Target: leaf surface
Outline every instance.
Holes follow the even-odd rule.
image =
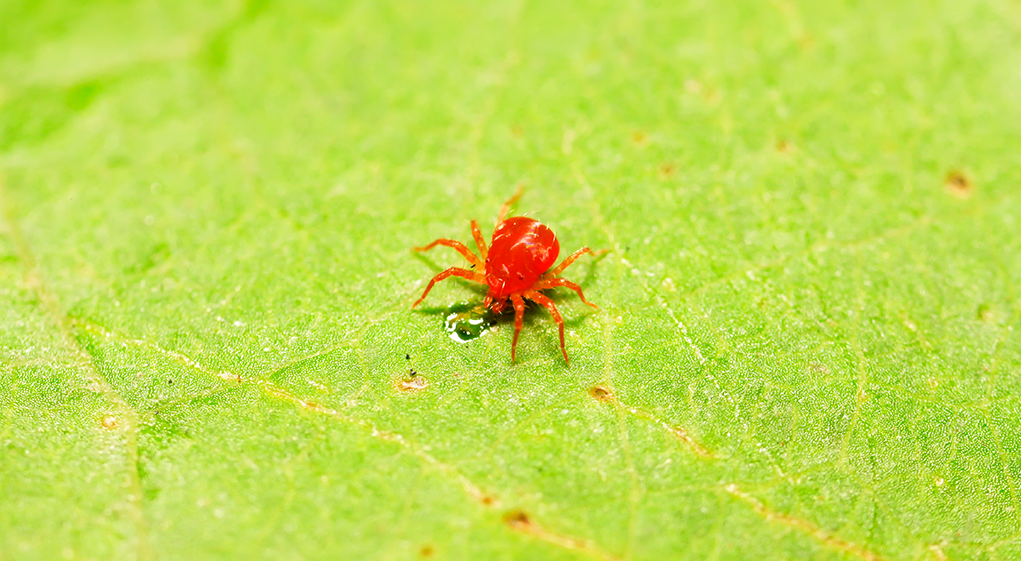
[[[0,559],[346,558],[351,559],[1014,559],[1021,555],[1021,355],[1017,287],[1020,281],[1021,12],[1014,1],[652,3],[434,2],[0,2],[0,358]],[[601,309],[591,310],[566,288],[550,293],[566,320],[569,367],[560,356],[556,329],[545,310],[531,306],[511,365],[512,318],[504,314],[488,334],[464,344],[443,331],[447,313],[482,301],[481,288],[458,280],[438,284],[420,309],[409,309],[433,274],[466,261],[447,248],[416,255],[410,249],[441,237],[469,242],[471,218],[490,233],[499,207],[521,184],[526,189],[515,209],[554,228],[565,254],[585,245],[609,251],[565,271]]]

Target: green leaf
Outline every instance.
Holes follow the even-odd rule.
[[[0,559],[723,559],[1007,560],[1021,557],[1021,353],[1018,287],[1021,282],[1021,13],[1016,2],[565,2],[23,2],[0,2],[0,361]],[[564,288],[551,293],[566,321],[569,367],[560,355],[556,327],[545,310],[532,305],[511,364],[512,316],[502,315],[485,335],[464,343],[444,330],[448,316],[480,303],[482,287],[446,280],[412,311],[430,276],[465,259],[442,247],[419,255],[410,250],[442,236],[468,242],[473,217],[489,234],[500,206],[520,184],[526,189],[516,208],[555,229],[565,254],[586,245],[609,253],[581,259],[563,274],[582,285],[596,312]]]

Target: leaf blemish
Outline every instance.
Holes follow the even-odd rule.
[[[602,402],[608,402],[612,401],[614,397],[612,392],[606,387],[601,385],[591,387],[588,394],[595,399]]]
[[[431,557],[435,552],[435,550],[430,546],[427,545],[422,547],[420,551],[420,555],[423,557]]]
[[[529,518],[525,512],[518,510],[506,512],[503,518],[505,523],[509,526],[514,529],[525,531],[531,530],[533,526]]]
[[[775,150],[780,153],[787,155],[791,154],[795,151],[795,147],[792,143],[785,139],[779,139],[775,144]]]
[[[102,418],[101,423],[104,429],[112,430],[118,428],[119,424],[116,418],[108,415]]]
[[[425,378],[412,371],[410,377],[398,381],[397,386],[398,390],[404,393],[416,393],[425,390],[429,384]]]
[[[514,510],[504,513],[503,522],[512,530],[531,535],[552,544],[571,550],[584,552],[595,558],[610,561],[619,561],[618,558],[600,549],[590,542],[567,535],[559,534],[547,531],[533,523],[527,514],[520,510]]]
[[[963,199],[970,197],[974,188],[972,181],[961,171],[954,170],[948,173],[945,179],[944,185],[947,192],[956,197]]]
[[[672,178],[676,170],[675,165],[668,163],[664,163],[659,166],[658,170],[660,179],[666,180],[666,179]]]

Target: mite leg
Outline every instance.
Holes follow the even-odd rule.
[[[480,230],[476,221],[472,219],[471,223],[472,235],[481,255],[481,258],[484,262],[488,256],[488,250],[486,242]]]
[[[566,351],[564,332],[564,322],[555,305],[552,300],[540,293],[533,290],[524,292],[524,296],[546,307],[550,312],[554,320],[558,324],[559,330],[559,335],[562,352],[565,359],[565,363],[569,364],[569,360]]]
[[[519,294],[515,293],[510,296],[515,312],[515,328],[512,345],[512,363],[515,362],[515,358],[516,346],[523,322],[523,317],[525,305],[523,300]]]
[[[548,277],[556,277],[564,270],[585,253],[593,253],[589,247],[583,247],[572,254],[568,257],[558,266],[545,275]]]
[[[541,280],[533,287],[536,290],[557,287],[566,287],[577,292],[582,302],[598,309],[598,306],[586,300],[580,286],[579,285],[564,278],[559,277]]]
[[[497,226],[504,220],[512,205],[520,198],[522,194],[524,189],[524,185],[520,185],[513,196],[505,202],[500,211],[498,215],[497,222]]]
[[[438,239],[426,246],[420,247],[415,247],[413,251],[427,251],[438,245],[454,248],[457,251],[480,270],[484,268],[483,262],[462,243],[454,240],[446,239]]]
[[[484,283],[484,277],[477,273],[466,269],[455,267],[451,267],[441,272],[433,277],[422,295],[411,307],[414,308],[425,299],[427,295],[436,283],[452,276],[456,276],[477,282]]]

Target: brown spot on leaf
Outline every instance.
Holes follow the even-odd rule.
[[[101,421],[102,426],[106,429],[111,430],[118,428],[119,424],[116,418],[112,416],[108,415],[102,418]]]
[[[532,523],[525,512],[518,510],[506,512],[503,518],[504,522],[509,526],[514,529],[525,531],[532,529]]]
[[[486,495],[481,498],[482,503],[485,505],[489,506],[494,504],[495,500],[492,496]]]
[[[601,385],[597,385],[590,388],[589,393],[591,397],[599,401],[605,402],[609,402],[613,400],[613,394],[610,389],[606,387]]]
[[[427,558],[432,556],[435,554],[435,550],[429,545],[424,545],[420,550],[420,555]]]
[[[785,139],[781,139],[776,142],[775,147],[776,151],[782,154],[786,155],[790,155],[795,151],[795,147],[792,143]]]
[[[963,172],[955,170],[947,174],[944,185],[948,193],[962,199],[965,199],[971,196],[974,188],[973,184],[969,177]]]
[[[404,393],[415,393],[423,391],[428,387],[429,383],[423,376],[417,375],[413,375],[409,377],[399,380],[396,385],[398,390]]]
[[[634,143],[640,146],[645,146],[648,142],[648,137],[644,132],[640,131],[636,131],[632,134],[631,138]]]
[[[676,169],[674,165],[670,163],[664,163],[659,166],[658,170],[658,174],[661,179],[665,180],[673,177],[676,171]]]

